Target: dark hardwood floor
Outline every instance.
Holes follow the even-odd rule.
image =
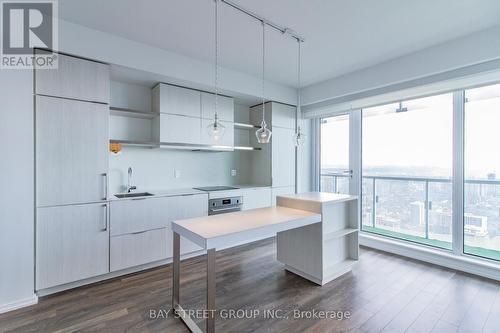
[[[321,288],[284,270],[281,264],[275,260],[276,253],[274,239],[259,242],[217,253],[217,307],[229,313],[230,309],[260,310],[258,317],[247,319],[217,319],[216,328],[218,332],[436,332],[500,332],[500,283],[369,249],[362,249],[360,261],[354,270]],[[172,269],[170,265],[41,298],[37,305],[0,315],[0,332],[188,332],[185,326],[170,314],[167,318],[150,318],[150,311],[170,310]],[[188,309],[202,309],[205,301],[205,275],[204,256],[184,261],[181,266],[181,302]],[[309,311],[313,309],[327,311],[350,311],[350,319],[296,319],[293,315],[295,310]],[[276,315],[289,318],[264,318],[264,310],[274,310]]]

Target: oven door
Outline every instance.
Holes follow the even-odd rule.
[[[241,211],[241,205],[236,205],[238,206],[221,207],[213,208],[209,208],[208,216],[209,215],[216,215],[221,214],[234,212]]]

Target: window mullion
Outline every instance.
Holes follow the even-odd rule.
[[[465,104],[464,91],[457,91],[453,93],[453,170],[452,193],[453,202],[452,203],[452,243],[454,255],[463,255],[464,233],[463,234],[464,227],[463,223],[464,209],[464,143],[465,129],[464,124],[465,112],[464,114]]]

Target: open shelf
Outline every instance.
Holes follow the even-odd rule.
[[[149,112],[143,111],[124,108],[114,107],[110,107],[110,115],[117,116],[136,118],[141,118],[150,119],[155,118],[156,114]]]
[[[342,237],[348,235],[352,233],[358,232],[358,229],[352,228],[347,228],[343,229],[325,234],[324,239],[325,241],[333,239]]]
[[[262,150],[258,147],[236,146],[232,147],[232,146],[203,145],[186,144],[178,143],[154,142],[144,141],[122,140],[111,139],[109,143],[118,143],[124,146],[151,148],[178,149],[190,150],[195,151],[229,151],[238,150],[247,151]]]
[[[235,122],[234,124],[234,128],[237,129],[244,129],[248,130],[257,129],[261,127],[253,125],[252,124],[240,123]]]
[[[138,147],[151,148],[155,148],[159,147],[159,144],[158,143],[143,141],[122,140],[116,140],[112,139],[111,138],[110,143],[118,143],[124,146]]]

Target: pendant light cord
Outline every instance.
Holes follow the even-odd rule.
[[[262,21],[262,105],[263,109],[262,116],[262,124],[266,126],[265,115],[265,28],[266,26],[265,21]]]
[[[215,2],[215,109],[214,114],[215,122],[217,122],[218,116],[218,98],[219,90],[218,85],[219,63],[218,65],[219,57],[219,23],[218,10],[219,0],[214,0]]]
[[[300,92],[301,86],[301,43],[300,39],[297,39],[298,45],[298,71],[297,78],[298,82],[297,93],[297,118],[301,117],[301,96]],[[298,126],[298,131],[300,130],[300,126]],[[298,123],[298,119],[297,120],[297,125]]]

